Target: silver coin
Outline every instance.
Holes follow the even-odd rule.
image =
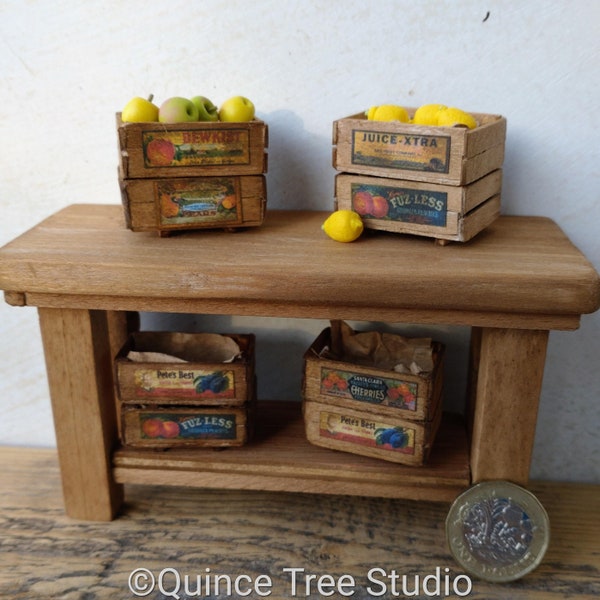
[[[456,562],[470,574],[490,582],[505,582],[517,580],[533,570],[540,564],[549,544],[550,532],[548,516],[543,506],[532,493],[517,485],[506,481],[490,481],[476,484],[464,492],[453,502],[446,520],[446,532],[448,544]]]

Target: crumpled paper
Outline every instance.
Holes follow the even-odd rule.
[[[127,358],[135,362],[158,362],[173,363],[190,362],[213,363],[227,363],[232,362],[241,355],[241,350],[237,342],[232,338],[224,335],[208,333],[197,334],[173,333],[167,336],[158,332],[144,332],[143,344],[136,344],[136,349],[128,351]]]
[[[416,375],[431,372],[434,366],[432,338],[408,338],[397,334],[375,331],[355,332],[345,321],[331,321],[331,352],[339,360],[378,368],[384,370],[391,370],[401,373],[411,373]]]

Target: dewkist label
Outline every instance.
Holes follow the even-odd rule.
[[[160,167],[178,167],[201,166],[230,165],[246,165],[250,163],[249,134],[248,129],[219,129],[213,127],[201,130],[165,131],[145,131],[142,135],[142,143],[144,159],[144,163],[147,168]]]

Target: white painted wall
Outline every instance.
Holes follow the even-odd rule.
[[[4,244],[46,216],[73,202],[119,203],[114,115],[131,96],[154,93],[158,100],[174,95],[206,94],[216,102],[238,93],[251,97],[270,128],[268,199],[270,208],[330,210],[332,206],[334,173],[330,159],[332,121],[378,103],[393,102],[412,106],[434,101],[507,116],[508,130],[502,203],[504,214],[545,215],[554,218],[600,270],[600,202],[598,138],[600,127],[600,3],[593,1],[361,0],[293,1],[277,0],[190,2],[44,0],[4,0],[0,5],[0,162],[0,244]],[[599,482],[600,369],[599,364],[600,313],[583,317],[579,331],[551,334],[532,470],[532,477]],[[0,444],[51,445],[55,443],[35,308],[14,308],[0,305]],[[302,352],[325,323],[300,320],[191,319],[191,326],[208,329],[255,330],[259,336],[259,384],[262,397],[298,397]],[[464,385],[465,330],[437,329],[435,335],[449,344],[454,363],[449,372],[453,404]],[[190,323],[150,316],[144,321],[158,327],[190,327]]]

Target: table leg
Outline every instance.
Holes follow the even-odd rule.
[[[125,322],[104,311],[52,308],[38,308],[57,442],[66,512],[71,517],[84,520],[111,520],[118,511],[123,499],[123,486],[115,483],[112,476],[111,454],[117,440],[116,410],[112,371],[112,352],[119,339],[124,333]]]
[[[549,331],[485,328],[472,328],[469,404],[471,473],[473,483],[485,480],[504,479],[525,486],[528,481],[546,353]]]

